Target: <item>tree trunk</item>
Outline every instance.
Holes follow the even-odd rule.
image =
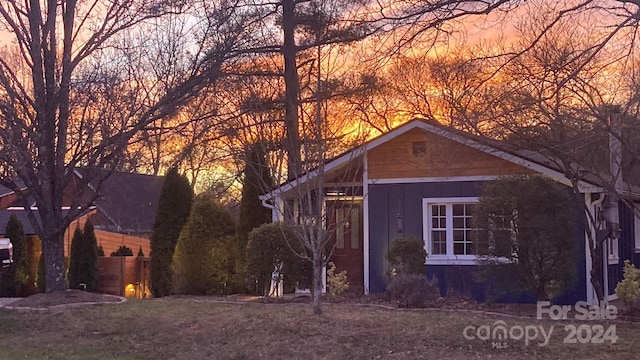
[[[45,258],[46,274],[46,291],[47,293],[55,291],[66,290],[68,287],[65,276],[64,243],[64,234],[53,234],[51,235],[45,235],[45,237],[42,241],[43,250]]]
[[[282,0],[283,9],[282,20],[284,42],[282,49],[284,64],[285,100],[285,111],[284,120],[286,128],[286,142],[285,147],[288,157],[287,170],[289,179],[296,178],[301,175],[302,170],[301,163],[301,144],[299,132],[298,117],[299,78],[297,73],[296,58],[297,50],[295,42],[295,0]]]
[[[318,259],[313,260],[313,289],[312,294],[314,315],[321,315],[322,313],[321,305],[322,287],[322,277],[323,263]]]

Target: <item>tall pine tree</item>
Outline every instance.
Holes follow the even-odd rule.
[[[5,237],[9,238],[13,246],[13,263],[10,268],[10,270],[6,277],[8,283],[6,287],[10,293],[7,295],[16,296],[24,296],[29,294],[32,290],[29,284],[34,282],[29,280],[29,268],[28,259],[26,238],[22,224],[16,216],[12,214],[7,223],[5,230]]]
[[[235,238],[234,253],[234,263],[235,280],[238,290],[245,290],[247,282],[247,271],[246,273],[247,259],[246,250],[249,234],[253,229],[258,227],[263,224],[271,222],[271,211],[262,205],[258,195],[268,192],[273,187],[273,183],[267,162],[264,144],[260,143],[256,143],[249,147],[245,152],[245,165],[243,187],[240,208],[240,216],[238,228],[238,233]]]
[[[176,167],[169,169],[165,179],[160,197],[151,240],[151,262],[150,266],[151,278],[151,291],[155,298],[172,294],[172,278],[171,265],[176,244],[181,230],[186,222],[190,212],[193,200],[193,191],[186,177],[179,174]]]
[[[263,143],[257,143],[250,147],[246,152],[243,188],[240,209],[240,222],[238,228],[239,233],[245,238],[244,247],[246,247],[246,239],[251,231],[255,228],[263,224],[271,222],[271,211],[262,205],[259,196],[269,191],[273,188],[273,184],[266,158],[266,152]]]
[[[71,245],[68,277],[69,287],[73,289],[81,288],[81,284],[85,284],[87,291],[97,291],[97,256],[98,258],[97,243],[93,226],[90,221],[86,221],[83,232],[77,227],[75,230]]]

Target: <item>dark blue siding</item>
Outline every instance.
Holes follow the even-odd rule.
[[[623,279],[624,260],[629,260],[638,267],[640,264],[640,257],[635,253],[634,221],[634,215],[632,210],[627,207],[624,203],[620,202],[619,206],[620,222],[620,237],[618,242],[619,256],[620,260],[618,264],[609,265],[608,272],[609,294],[614,294],[617,283]]]
[[[388,266],[385,256],[391,241],[398,236],[409,235],[414,235],[422,238],[423,225],[422,210],[422,199],[438,197],[474,197],[479,196],[479,189],[482,182],[444,182],[440,183],[381,184],[375,184],[369,185],[369,218],[370,230],[369,234],[370,240],[370,292],[384,292],[389,281]]]
[[[369,186],[369,209],[370,285],[369,289],[371,293],[384,292],[389,281],[388,266],[385,256],[390,243],[396,236],[413,235],[423,238],[423,215],[422,198],[457,197],[479,197],[482,182],[471,181],[464,182],[417,183],[403,184],[373,184]],[[478,266],[427,265],[427,275],[438,279],[442,296],[453,293],[469,296],[481,301],[485,300],[485,289],[477,280]],[[555,299],[559,303],[574,303],[579,300],[586,300],[586,294],[584,226],[580,220],[576,234],[576,267],[577,277],[575,287]],[[530,295],[515,294],[503,300],[510,301],[525,302],[534,300]]]
[[[563,293],[553,299],[554,302],[560,304],[574,304],[578,301],[586,301],[587,297],[586,284],[587,286],[586,263],[586,253],[585,232],[584,215],[581,211],[581,207],[574,203],[575,207],[576,225],[575,235],[576,239],[575,259],[576,273],[576,282],[572,289],[568,289]],[[584,201],[583,197],[578,201]]]
[[[386,289],[386,285],[388,281],[384,274],[387,272],[387,263],[385,259],[385,254],[389,245],[389,195],[388,191],[371,191],[371,186],[368,197],[369,199],[369,261],[370,262],[369,287],[370,292],[382,292]],[[375,212],[370,210],[375,208]]]

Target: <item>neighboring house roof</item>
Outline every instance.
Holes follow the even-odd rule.
[[[152,231],[160,195],[164,181],[164,177],[132,173],[114,172],[101,185],[98,198],[94,203],[97,209],[111,224],[103,224],[106,230],[118,232],[148,232]],[[77,171],[78,175],[82,177],[82,171]],[[89,183],[93,190],[94,184]]]
[[[558,164],[554,162],[548,157],[530,150],[511,149],[504,143],[491,139],[474,135],[448,127],[433,121],[417,119],[404,124],[330,160],[324,166],[323,172],[327,173],[348,163],[369,151],[413,129],[421,129],[444,137],[448,139],[486,153],[547,176],[566,185],[571,185],[571,181],[563,173]],[[267,200],[277,196],[282,193],[295,188],[318,176],[319,170],[315,169],[295,179],[281,185],[269,193],[259,196],[263,200]],[[601,191],[600,185],[595,181],[588,181],[586,179],[579,182],[580,191]]]
[[[0,210],[0,234],[4,233],[6,226],[12,214],[16,216],[21,223],[22,224],[25,235],[36,235],[36,232],[31,223],[24,208],[13,207],[4,210]],[[37,209],[33,209],[34,214],[39,222],[40,218]],[[66,214],[67,210],[63,210],[63,214]]]
[[[14,191],[4,186],[0,185],[0,197],[6,195],[14,193],[12,192]]]
[[[128,233],[150,233],[153,229],[160,194],[164,181],[163,177],[133,173],[113,172],[108,177],[100,186],[98,198],[92,203],[98,211],[92,218],[96,228],[113,232]],[[29,220],[23,210],[19,209],[23,205],[19,199],[8,206],[17,214],[21,213],[22,219]],[[94,192],[98,182],[89,183],[89,188]],[[83,175],[82,169],[76,169],[75,173],[80,179]],[[27,201],[34,206],[35,202],[31,199]],[[103,171],[102,175],[107,175],[107,171]]]

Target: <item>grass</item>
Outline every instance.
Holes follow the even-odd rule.
[[[637,359],[636,339],[640,338],[640,325],[635,323],[579,322],[574,325],[615,325],[618,338],[617,344],[564,344],[563,339],[569,334],[563,329],[569,322],[528,320],[461,312],[417,311],[397,311],[343,304],[326,304],[323,316],[314,316],[308,304],[266,304],[253,303],[231,304],[194,301],[190,299],[132,301],[119,305],[110,304],[69,309],[57,312],[18,312],[0,309],[0,336],[2,343],[0,358],[7,359],[264,359],[429,359],[438,358],[457,359],[480,358],[503,359]],[[496,320],[503,320],[508,327],[532,325],[555,328],[549,345],[544,347],[513,340],[507,342],[507,349],[494,349],[490,341],[468,340],[462,334],[466,326],[493,325]]]

